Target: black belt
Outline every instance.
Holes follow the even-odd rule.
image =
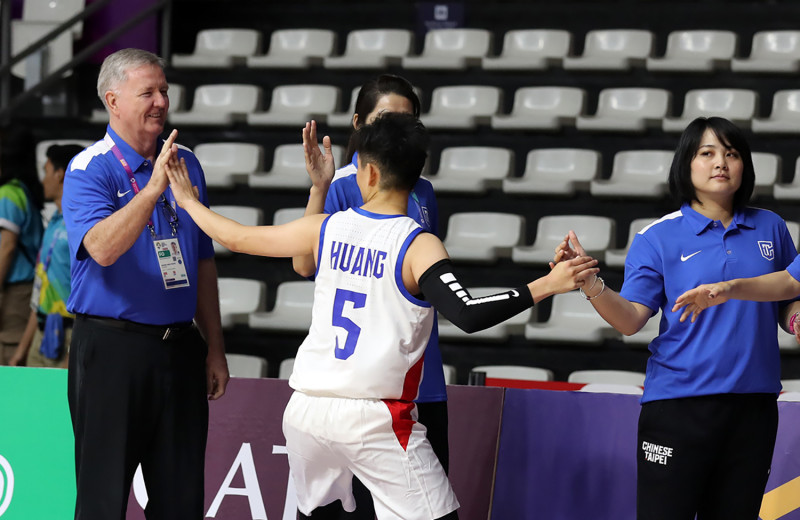
[[[110,327],[137,333],[158,337],[164,341],[171,341],[179,339],[183,334],[193,329],[193,322],[183,322],[164,325],[149,325],[130,321],[83,314],[77,314],[77,319],[89,322],[95,322]]]
[[[44,331],[45,323],[48,315],[38,312],[37,313],[37,325],[39,330],[43,332]],[[73,326],[74,320],[73,318],[63,317],[63,324],[65,328],[70,328]]]

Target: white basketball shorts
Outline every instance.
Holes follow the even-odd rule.
[[[286,407],[283,420],[289,464],[297,492],[299,510],[307,516],[317,507],[341,500],[345,510],[352,512],[356,508],[352,492],[352,476],[357,476],[371,492],[378,520],[433,520],[458,509],[459,505],[448,479],[425,435],[425,428],[416,421],[416,409],[413,403],[392,403],[393,414],[388,403],[381,400],[309,396],[295,391]]]

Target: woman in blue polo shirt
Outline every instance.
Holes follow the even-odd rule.
[[[670,192],[682,204],[679,210],[653,222],[636,235],[626,259],[624,284],[619,294],[607,287],[600,276],[580,290],[607,322],[627,336],[636,333],[660,308],[663,312],[658,335],[651,343],[638,430],[637,461],[637,519],[642,520],[690,520],[697,519],[756,520],[772,460],[778,419],[776,397],[780,390],[780,360],[775,323],[796,305],[737,301],[707,310],[695,323],[680,320],[681,312],[671,312],[672,305],[682,293],[704,283],[771,273],[785,269],[797,254],[784,221],[771,211],[746,207],[756,182],[750,149],[740,129],[723,118],[697,118],[683,132],[669,173]],[[583,253],[577,237],[572,231],[556,250],[555,262]]]

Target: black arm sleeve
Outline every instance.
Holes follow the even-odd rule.
[[[418,282],[424,298],[430,303],[445,317],[462,330],[468,333],[476,332],[500,323],[533,306],[533,299],[527,286],[523,286],[509,291],[479,298],[473,298],[460,284],[453,273],[452,262],[447,258],[434,264],[423,273]]]

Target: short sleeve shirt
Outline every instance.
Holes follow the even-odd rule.
[[[71,161],[65,178],[62,204],[70,248],[71,259],[72,289],[66,308],[72,312],[158,325],[190,321],[194,318],[197,296],[197,272],[199,260],[214,256],[212,242],[196,225],[185,211],[176,205],[169,186],[164,193],[165,203],[172,206],[178,217],[177,234],[190,286],[166,290],[152,237],[147,227],[143,227],[135,243],[110,266],[103,267],[90,256],[83,245],[84,237],[91,228],[133,200],[135,194],[125,169],[111,151],[111,146],[116,145],[133,172],[139,187],[144,188],[152,175],[153,165],[122,140],[109,125],[105,138],[84,150]],[[178,157],[185,160],[192,184],[198,187],[202,204],[208,205],[204,177],[201,166],[192,152],[179,146]],[[160,201],[154,209],[151,217],[157,237],[170,237],[172,233],[166,209]]]
[[[5,281],[9,283],[31,282],[34,277],[34,269],[35,259],[42,240],[43,226],[41,215],[32,203],[28,192],[23,183],[15,178],[0,187],[0,228],[9,230],[17,235],[17,251]]]
[[[45,231],[36,267],[36,276],[41,283],[37,301],[31,302],[33,310],[40,314],[52,314],[57,313],[67,317],[73,317],[66,307],[71,288],[70,255],[66,227],[61,212],[56,212],[52,217]],[[37,296],[36,290],[33,297]]]
[[[655,313],[659,308],[663,311],[659,334],[651,343],[642,402],[664,399],[728,393],[778,393],[780,389],[780,359],[777,340],[778,303],[732,300],[705,310],[694,323],[678,321],[682,312],[671,312],[675,301],[682,293],[701,284],[761,275],[783,270],[790,264],[797,254],[785,223],[778,215],[766,210],[746,208],[736,212],[728,228],[700,214],[686,204],[680,210],[665,216],[646,227],[636,235],[626,259],[624,284],[620,293],[626,299],[646,306]]]

